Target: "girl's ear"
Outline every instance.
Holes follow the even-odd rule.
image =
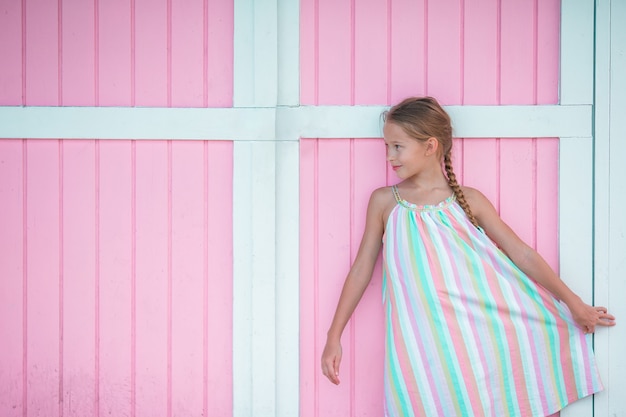
[[[437,154],[437,153],[439,146],[439,142],[435,137],[431,137],[426,140],[426,156],[430,155]]]

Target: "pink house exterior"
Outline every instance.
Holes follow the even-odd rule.
[[[516,232],[537,250],[587,302],[607,306],[619,318],[624,316],[626,224],[620,213],[626,201],[625,95],[626,40],[617,22],[626,20],[626,6],[615,0],[595,3],[589,0],[299,0],[0,0],[0,416],[382,416],[382,320],[380,266],[343,337],[342,385],[333,387],[319,371],[319,358],[343,280],[358,249],[368,197],[374,188],[397,181],[385,162],[379,115],[390,105],[410,95],[435,95],[451,113],[456,135],[453,157],[459,180],[485,193]],[[619,391],[626,382],[625,331],[619,326],[597,332],[594,344],[606,391],[563,410],[563,416],[626,416],[626,401]]]

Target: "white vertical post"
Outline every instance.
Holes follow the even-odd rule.
[[[593,142],[591,137],[560,139],[559,146],[559,260],[560,275],[570,288],[587,303],[591,304],[593,300],[593,226],[592,222],[593,210]],[[564,417],[587,417],[593,415],[593,399],[589,397],[571,404],[560,413]]]
[[[623,75],[626,71],[626,36],[622,23],[626,18],[626,4],[621,1],[598,1],[596,7],[596,44],[595,147],[595,240],[595,293],[596,303],[607,307],[611,313],[616,315],[619,323],[626,314],[623,298],[626,293],[626,263],[623,258],[626,251],[626,220],[624,216],[626,181],[626,141],[626,121],[623,116],[626,112],[626,81]],[[623,353],[623,347],[626,343],[626,332],[620,326],[598,331],[595,337],[595,350],[601,369],[606,391],[596,397],[594,411],[597,416],[626,415],[626,400],[621,390],[626,383],[626,358]]]
[[[275,278],[276,274],[275,233],[275,142],[235,142],[233,237],[234,242],[233,325],[233,366],[234,416],[273,416],[275,409],[276,360],[275,330],[276,312]]]
[[[272,140],[235,142],[234,151],[233,234],[233,415],[237,417],[274,416],[276,411],[276,253],[275,236],[276,202],[276,143]],[[277,104],[277,64],[278,60],[277,43],[277,0],[235,0],[234,41],[234,107],[275,108]],[[275,110],[271,116],[275,125]]]
[[[300,63],[299,58],[300,44],[300,38],[299,34],[300,26],[300,15],[299,0],[278,0],[278,104],[281,106],[298,106],[300,102],[300,93],[299,89],[300,81],[299,71]]]
[[[581,137],[567,139],[561,138],[559,146],[559,236],[560,274],[569,286],[588,303],[593,303],[593,137]],[[560,89],[559,94],[561,105],[586,105],[593,104],[594,72],[594,2],[589,0],[562,0],[561,7]],[[560,413],[564,417],[588,417],[593,415],[593,401],[590,396],[567,407]]]
[[[288,141],[280,141],[277,118],[275,127],[277,175],[276,182],[276,310],[276,354],[279,359],[277,363],[276,417],[298,416],[299,412],[300,366],[299,343],[300,292],[299,279],[299,159],[299,138],[297,134],[287,138]],[[293,107],[300,105],[300,70],[299,53],[300,9],[298,0],[278,0],[278,107]]]
[[[234,107],[275,107],[277,103],[278,63],[278,24],[277,0],[234,0]]]
[[[299,288],[299,141],[279,142],[275,143],[277,151],[276,218],[276,312],[276,355],[278,359],[276,366],[277,389],[276,396],[276,417],[290,417],[299,415],[299,369],[300,365],[299,346]]]
[[[559,92],[560,104],[564,105],[571,104],[593,104],[594,62],[594,0],[562,0],[561,5],[560,67],[560,87]]]
[[[298,106],[299,99],[299,3],[292,0],[235,0],[235,64],[234,107],[272,108],[273,137],[260,142],[234,142],[234,225],[233,364],[234,416],[293,416],[299,413],[299,205],[299,137],[292,137],[280,142],[276,136],[276,109],[280,106]]]

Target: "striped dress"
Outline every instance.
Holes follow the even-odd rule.
[[[398,202],[388,218],[384,238],[384,271],[383,294],[386,323],[384,384],[385,390],[385,416],[548,416],[572,402],[602,389],[590,344],[590,338],[577,327],[567,307],[525,275],[484,233],[473,226],[453,196],[437,205],[417,206],[401,199],[394,185],[392,189]]]

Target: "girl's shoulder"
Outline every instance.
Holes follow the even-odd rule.
[[[461,186],[461,190],[462,190],[465,197],[468,202],[468,204],[472,205],[472,203],[479,204],[483,204],[489,200],[477,189],[472,187],[466,186]]]
[[[388,205],[390,203],[394,203],[395,201],[393,190],[392,191],[393,186],[383,186],[373,190],[370,199],[371,203],[374,204],[384,206]]]
[[[386,224],[390,213],[398,203],[393,192],[393,186],[388,186],[384,187],[380,187],[375,189],[370,197],[369,208],[370,212],[384,224]]]
[[[378,213],[383,221],[386,219],[393,208],[397,203],[392,190],[392,186],[384,186],[376,189],[372,192],[369,205],[370,209]]]
[[[467,202],[471,209],[473,214],[480,220],[481,217],[487,216],[491,216],[496,213],[495,209],[493,205],[487,197],[481,192],[477,189],[471,187],[465,186],[461,186],[464,195]]]

